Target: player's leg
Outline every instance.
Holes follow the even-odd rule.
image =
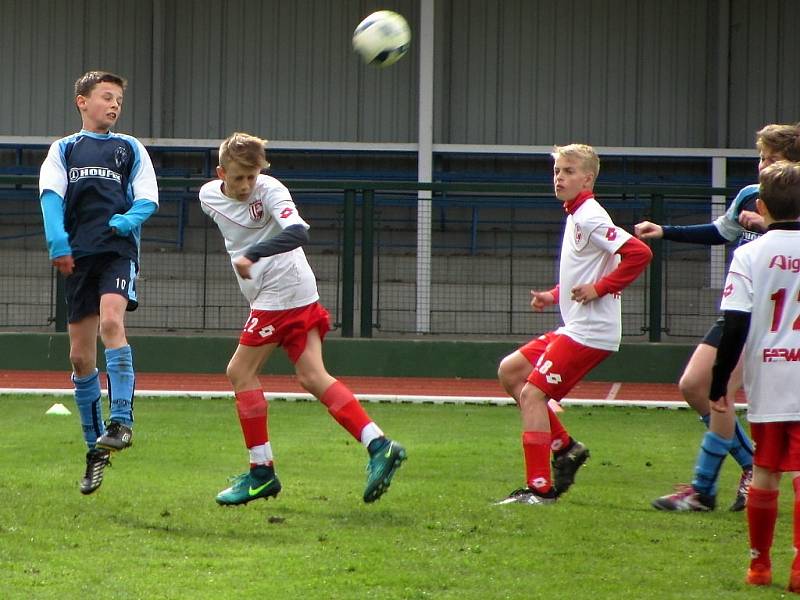
[[[786,472],[791,479],[794,494],[793,517],[793,536],[794,558],[791,566],[788,590],[795,593],[800,593],[800,422],[791,422],[785,425],[788,431],[788,451],[784,453],[783,461],[780,466],[782,472]]]
[[[109,450],[97,448],[95,444],[104,431],[99,373],[96,367],[96,345],[98,325],[98,316],[90,315],[75,323],[68,323],[68,329],[70,340],[70,361],[73,367],[72,379],[75,391],[74,395],[80,419],[84,439],[88,447],[85,471],[79,485],[82,494],[91,494],[102,485],[105,467],[109,464]]]
[[[348,387],[330,375],[325,368],[322,355],[322,341],[328,329],[328,314],[322,306],[316,303],[305,308],[299,319],[305,324],[305,335],[292,335],[284,339],[283,344],[290,358],[294,363],[298,380],[302,387],[320,400],[327,408],[330,415],[357,440],[365,447],[369,455],[367,470],[367,481],[363,497],[364,502],[370,503],[378,499],[387,491],[396,472],[408,455],[403,446],[387,437],[377,424],[371,419]]]
[[[748,568],[746,582],[752,585],[770,585],[772,577],[770,554],[778,512],[780,469],[788,451],[788,434],[787,423],[751,423],[751,429],[756,445],[756,451],[753,478],[746,509],[747,515],[751,560]]]
[[[721,321],[717,321],[694,351],[679,381],[679,388],[686,402],[700,414],[703,422],[709,429],[703,436],[695,464],[692,484],[688,486],[678,486],[676,492],[655,499],[652,504],[656,509],[670,511],[713,511],[716,505],[717,483],[722,464],[729,453],[733,455],[742,468],[742,475],[731,510],[743,510],[749,482],[752,475],[752,444],[733,411],[711,414],[708,398],[711,382],[711,377],[722,329]],[[741,369],[740,365],[729,387],[729,397],[733,398],[741,385]]]
[[[742,469],[734,500],[729,509],[735,512],[744,510],[747,500],[753,473],[752,469],[754,449],[750,438],[735,412],[732,412],[733,430],[730,453]],[[730,377],[727,392],[727,397],[734,399],[743,385],[743,362],[741,358]]]
[[[552,332],[538,337],[507,356],[502,360],[498,368],[498,378],[505,391],[519,404],[520,393],[532,371],[533,365],[537,363],[549,344],[554,338]],[[571,437],[548,403],[548,412],[551,436],[550,442],[555,464],[557,456],[566,457],[570,452],[577,457],[574,446],[578,443],[579,453],[582,457],[581,464],[589,457],[588,449],[582,444]],[[562,459],[558,465],[567,464]]]
[[[138,269],[136,263],[128,258],[110,255],[105,257],[98,257],[98,289],[100,296],[100,336],[104,344],[110,408],[109,422],[105,433],[98,441],[98,446],[114,451],[122,450],[132,445],[132,430],[134,419],[134,407],[135,375],[132,352],[127,340],[124,323],[125,312],[137,309],[136,280]]]
[[[105,347],[106,368],[108,380],[108,390],[110,409],[109,423],[104,434],[98,441],[98,446],[115,451],[123,450],[132,444],[133,412],[135,381],[132,352],[126,337],[124,325],[124,317],[128,304],[127,298],[115,293],[106,293],[101,296],[100,305],[100,335]]]
[[[84,475],[81,479],[79,487],[82,494],[91,494],[102,485],[105,467],[109,464],[109,451],[96,447],[97,440],[104,432],[99,374],[97,368],[97,340],[99,315],[99,295],[97,291],[97,280],[93,273],[94,260],[90,257],[76,261],[74,273],[65,279],[65,286],[68,314],[68,330],[70,342],[70,360],[73,370],[72,379],[75,390],[74,395],[80,418],[83,436],[88,448]]]
[[[242,344],[240,339],[240,343],[228,364],[226,374],[232,385],[235,394],[237,414],[249,456],[250,470],[233,478],[231,485],[216,496],[216,503],[226,506],[244,504],[252,500],[277,496],[281,489],[281,484],[275,472],[273,452],[269,438],[268,415],[268,403],[258,378],[258,374],[276,347],[276,343],[251,346]],[[253,319],[255,313],[251,313],[248,323]]]

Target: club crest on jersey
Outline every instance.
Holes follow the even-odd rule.
[[[128,157],[128,150],[125,146],[119,145],[115,150],[114,157],[115,163],[118,169],[122,169],[123,165],[127,163]]]
[[[582,231],[579,225],[575,223],[574,230],[574,238],[576,243],[580,243],[582,239],[583,236]]]
[[[252,221],[260,221],[263,219],[264,213],[263,205],[260,200],[258,200],[249,204],[249,211]]]
[[[69,170],[69,178],[70,182],[75,182],[82,179],[92,178],[107,179],[120,183],[122,178],[121,175],[106,167],[74,167]]]

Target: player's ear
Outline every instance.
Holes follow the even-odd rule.
[[[766,206],[763,201],[759,198],[757,198],[756,201],[756,210],[762,217],[766,216],[767,212]]]
[[[87,102],[87,98],[85,96],[81,95],[77,95],[75,99],[75,104],[79,111],[83,110],[85,107]]]
[[[220,166],[219,164],[216,168],[216,173],[218,178],[220,179],[224,179],[226,174],[224,167]]]

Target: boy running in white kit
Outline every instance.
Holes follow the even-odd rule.
[[[219,154],[218,179],[207,183],[200,190],[201,208],[220,228],[242,293],[250,304],[251,310],[240,337],[238,346],[227,367],[226,374],[234,389],[239,420],[250,456],[250,470],[234,478],[232,485],[218,494],[216,500],[219,505],[245,504],[254,499],[276,496],[282,487],[275,473],[267,423],[268,404],[258,377],[259,372],[277,346],[282,346],[293,363],[299,384],[324,404],[336,421],[367,448],[369,455],[367,484],[363,496],[365,502],[374,502],[387,490],[394,474],[406,457],[406,451],[401,445],[385,437],[381,429],[371,420],[350,390],[326,371],[322,356],[322,340],[330,328],[328,311],[320,304],[315,278],[301,246],[308,242],[308,225],[300,216],[287,188],[276,179],[260,173],[267,167],[264,139],[241,133],[235,133],[221,144]]]
[[[609,215],[594,197],[593,188],[599,169],[599,159],[592,146],[573,144],[555,148],[553,174],[555,195],[562,202],[567,215],[560,256],[559,283],[550,291],[532,291],[531,307],[538,311],[549,305],[558,303],[564,325],[531,341],[503,359],[497,374],[505,390],[516,400],[522,419],[522,442],[525,465],[525,486],[516,490],[498,503],[548,504],[553,502],[573,484],[576,472],[589,456],[587,447],[571,437],[547,403],[550,398],[559,401],[594,367],[619,348],[621,333],[621,290],[634,281],[650,262],[653,255],[647,246],[613,223]]]
[[[755,206],[764,219],[768,231],[759,238],[735,250],[723,291],[721,308],[724,312],[724,326],[713,369],[710,392],[711,410],[723,413],[734,411],[734,397],[727,395],[728,380],[744,348],[744,384],[748,401],[748,418],[755,447],[753,477],[746,506],[750,545],[750,563],[745,581],[752,585],[770,585],[772,581],[770,553],[778,510],[779,485],[782,473],[800,471],[800,343],[800,259],[798,255],[800,238],[800,164],[782,161],[766,167],[759,174],[759,197]],[[793,545],[795,549],[788,590],[800,594],[800,478],[793,472],[794,504]]]

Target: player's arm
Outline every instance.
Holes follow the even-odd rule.
[[[682,226],[663,226],[663,239],[665,240],[707,245],[718,245],[723,244],[729,241],[720,232],[715,223],[707,223],[709,224]]]
[[[150,216],[156,212],[158,205],[154,201],[143,199],[137,199],[126,213],[113,215],[109,221],[109,226],[115,230],[116,234],[123,237],[128,235],[136,228],[141,226]]]
[[[140,227],[157,210],[159,199],[157,182],[153,165],[149,155],[143,145],[136,138],[128,138],[134,151],[134,162],[131,174],[131,186],[134,200],[130,209],[124,213],[113,215],[108,223],[119,236],[128,236],[134,230]]]
[[[253,262],[257,261],[261,258],[267,257],[291,251],[308,243],[310,238],[306,227],[300,224],[291,225],[269,240],[250,246],[244,256]]]
[[[532,309],[536,311],[542,311],[545,307],[559,302],[560,286],[558,283],[555,287],[550,290],[542,292],[531,290],[531,300],[530,304]]]
[[[64,226],[64,201],[62,197],[50,189],[42,191],[40,202],[43,218],[45,235],[49,256],[54,266],[65,276],[72,274],[74,267],[74,261],[71,255],[71,249],[68,236]]]
[[[622,257],[616,269],[593,284],[597,297],[601,297],[611,293],[617,293],[621,291],[636,279],[646,268],[652,258],[652,252],[648,246],[636,238],[631,237],[615,252]],[[595,298],[588,298],[583,300],[585,302]]]
[[[723,330],[712,371],[712,379],[709,396],[710,400],[714,403],[725,397],[729,378],[738,361],[745,343],[749,330],[751,316],[749,312],[733,310],[725,310]],[[712,408],[724,411],[724,406],[716,406],[712,404]]]

